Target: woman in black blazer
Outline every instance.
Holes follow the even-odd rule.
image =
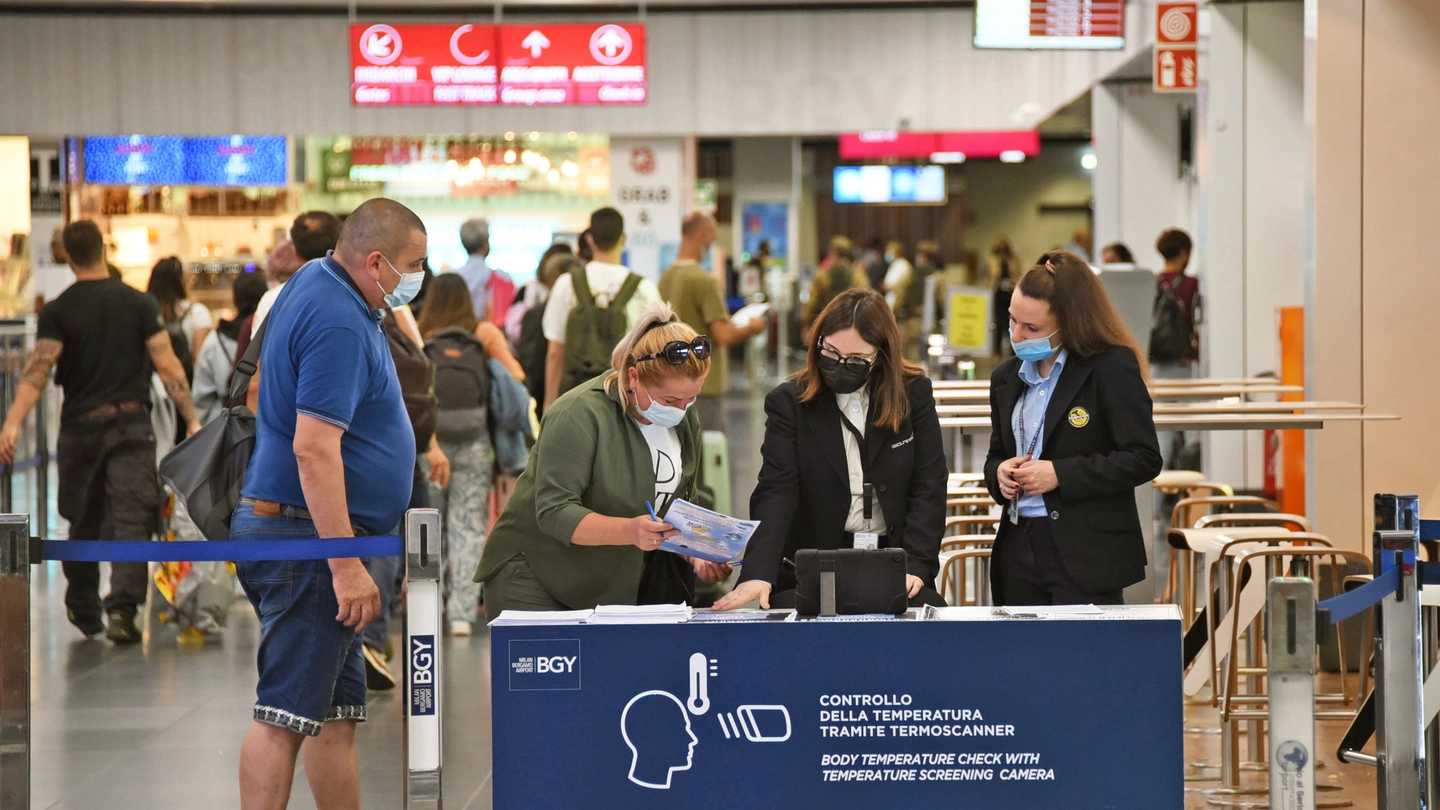
[[[900,335],[892,312],[879,292],[853,288],[837,296],[815,320],[806,368],[768,394],[762,468],[750,504],[750,517],[761,524],[747,546],[739,585],[715,606],[726,610],[757,599],[763,607],[793,607],[796,582],[792,563],[797,549],[835,549],[866,545],[871,538],[879,548],[903,548],[908,556],[907,586],[912,605],[945,604],[934,588],[944,522],[947,469],[931,384],[920,367],[903,359]]]
[[[1010,303],[1010,338],[1017,354],[992,372],[990,395],[992,434],[985,469],[987,487],[1005,511],[994,547],[991,578],[994,600],[998,605],[1121,604],[1123,588],[1144,578],[1147,559],[1135,498],[1135,488],[1153,479],[1162,469],[1143,357],[1092,270],[1071,252],[1048,252],[1021,280]]]

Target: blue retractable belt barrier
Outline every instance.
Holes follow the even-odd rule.
[[[1425,520],[1423,519],[1419,521],[1420,528],[1421,541],[1440,541],[1440,520]]]
[[[169,542],[143,541],[40,541],[40,560],[82,562],[130,562],[307,560],[402,555],[404,550],[403,538],[398,535],[321,539],[179,541]]]
[[[1352,591],[1331,598],[1317,604],[1317,610],[1328,613],[1330,622],[1339,623],[1378,603],[1386,597],[1398,590],[1401,580],[1401,568],[1392,566],[1385,573],[1366,584]],[[1422,562],[1417,565],[1421,585],[1440,585],[1440,564]]]

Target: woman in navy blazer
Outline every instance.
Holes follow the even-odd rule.
[[[761,523],[748,545],[739,585],[715,606],[726,610],[757,599],[762,606],[791,607],[794,603],[794,554],[801,549],[835,549],[863,545],[872,535],[878,548],[903,548],[907,555],[907,589],[912,605],[945,604],[934,588],[944,523],[947,468],[931,384],[921,367],[904,360],[898,326],[882,295],[870,289],[852,289],[838,295],[814,322],[806,368],[767,395],[762,469],[750,504],[750,517]],[[867,477],[870,503],[866,512]]]
[[[991,574],[993,599],[999,605],[1121,604],[1123,588],[1144,578],[1147,559],[1135,498],[1135,488],[1152,480],[1162,469],[1144,358],[1093,272],[1083,260],[1065,251],[1048,252],[1021,280],[1010,303],[1010,337],[1017,355],[996,368],[991,377],[991,442],[985,468],[987,488],[1006,510],[994,546]]]

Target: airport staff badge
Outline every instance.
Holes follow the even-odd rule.
[[[1068,418],[1070,425],[1076,428],[1082,428],[1089,424],[1090,416],[1087,410],[1081,407],[1076,407],[1069,411]]]

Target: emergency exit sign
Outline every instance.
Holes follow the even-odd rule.
[[[1194,92],[1198,85],[1198,4],[1194,2],[1161,2],[1156,5],[1156,33],[1154,51],[1153,86],[1154,92]]]

